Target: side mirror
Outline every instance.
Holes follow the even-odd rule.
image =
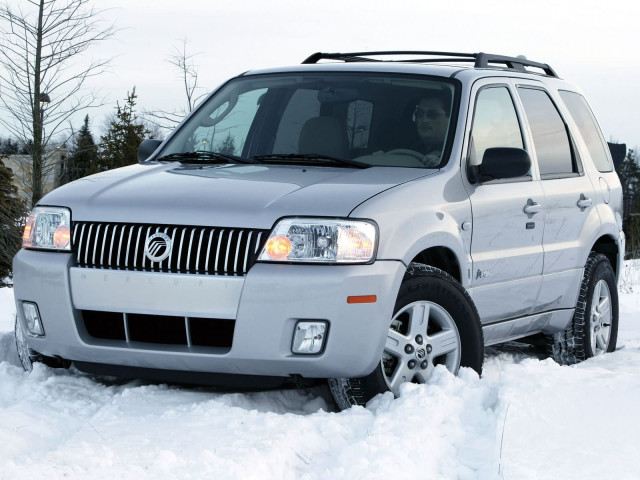
[[[506,179],[521,177],[528,175],[531,169],[531,160],[527,151],[519,148],[499,147],[486,149],[483,156],[482,162],[470,172],[472,181],[484,182],[493,180]]]
[[[142,163],[148,159],[152,155],[162,142],[161,140],[153,139],[144,139],[141,143],[138,149],[137,154],[137,159],[139,163]]]

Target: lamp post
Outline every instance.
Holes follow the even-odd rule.
[[[40,111],[40,125],[41,129],[42,143],[44,142],[44,113],[47,103],[48,105],[51,101],[50,96],[46,93],[42,93],[39,95]]]

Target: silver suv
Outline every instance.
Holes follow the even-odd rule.
[[[139,164],[87,177],[53,191],[30,213],[21,250],[15,258],[16,338],[22,362],[28,370],[34,360],[61,366],[72,364],[86,372],[184,382],[263,386],[327,379],[339,408],[364,403],[382,391],[398,392],[402,382],[425,382],[438,364],[453,372],[467,366],[481,373],[484,346],[526,337],[546,337],[549,354],[561,363],[573,363],[615,349],[618,324],[617,282],[624,252],[621,212],[621,188],[604,138],[583,95],[545,64],[500,55],[439,52],[371,52],[339,54],[315,53],[299,66],[247,72],[216,89],[165,141],[146,140],[139,148]]]

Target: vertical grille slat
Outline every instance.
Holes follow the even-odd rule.
[[[191,272],[191,255],[193,248],[193,240],[195,232],[195,228],[191,230],[191,234],[187,245],[187,250],[186,269]],[[197,270],[197,266],[196,264],[196,269],[194,270]]]
[[[178,254],[177,267],[177,271],[180,271],[182,257],[182,253],[184,242],[184,238],[186,229],[183,229],[180,237]]]
[[[173,245],[172,250],[167,260],[168,261],[167,266],[168,270],[172,272],[171,265],[171,261],[174,255],[175,249],[175,240],[176,236],[177,228],[173,228],[173,231],[170,237],[171,237],[172,243]]]
[[[110,225],[106,225],[104,234],[103,235],[102,243],[100,251],[100,262],[101,266],[103,264],[104,254],[104,249],[106,242],[107,237],[108,239],[108,232]]]
[[[92,264],[95,265],[96,263],[95,259],[97,250],[98,250],[98,241],[100,237],[99,238],[100,235],[101,225],[99,224],[96,230],[96,231],[93,248],[92,259]]]
[[[209,235],[208,246],[207,244],[205,266],[205,271],[209,272],[209,264],[211,249],[212,240],[215,233],[215,229],[212,229]]]
[[[217,227],[125,224],[121,223],[73,222],[73,241],[78,266],[85,268],[96,268],[135,271],[146,271],[214,275],[245,275],[255,261],[266,231],[236,228],[228,229]],[[171,239],[172,245],[171,255],[160,262],[151,261],[145,254],[145,245],[147,238],[157,232],[163,232]]]
[[[78,252],[77,258],[81,258],[81,253],[83,250],[83,237],[86,226],[86,224],[82,224],[81,228],[74,228],[74,232],[80,230],[79,238],[78,243],[78,248],[77,252]],[[75,243],[75,238],[74,240],[74,245]]]
[[[254,251],[254,255],[258,255],[259,253],[258,251],[261,245],[260,242],[262,234],[262,232],[258,232],[258,236],[256,240],[256,246]]]
[[[90,224],[89,229],[87,235],[87,239],[86,241],[87,247],[89,247],[90,243],[91,232],[93,228],[93,224]],[[85,254],[85,264],[88,264],[88,258],[90,249],[91,248],[87,248]]]
[[[117,229],[117,225],[114,225],[113,232],[110,241],[109,254],[107,258],[107,266],[111,267],[112,263],[111,263],[113,251],[113,246],[116,233]]]
[[[216,252],[214,266],[214,272],[218,273],[220,271],[219,267],[220,251],[220,247],[222,242],[222,238],[224,233],[224,229],[223,228],[220,232],[216,248]]]
[[[227,239],[226,251],[224,264],[223,267],[223,271],[225,274],[230,270],[228,267],[229,254],[232,247],[232,243],[231,245],[233,235],[235,230],[231,230]]]
[[[132,233],[134,228],[132,225],[129,230],[129,238],[126,250],[125,263],[125,268],[130,269],[129,260],[129,254],[131,250],[131,245]]]
[[[143,228],[142,226],[139,226],[138,229],[136,244],[135,248],[134,261],[133,269],[136,270],[137,268],[138,249],[140,244],[140,239]]]
[[[234,263],[233,271],[236,275],[238,273],[238,269],[237,269],[240,246],[243,232],[241,231],[240,231],[238,236],[238,240],[236,242],[236,250],[235,252]]]
[[[122,245],[124,234],[126,230],[125,226],[123,226],[120,231],[120,234],[118,246],[118,250],[116,260],[116,268],[127,268],[125,267],[127,266],[122,264],[120,259],[121,257],[121,253]]]
[[[250,252],[251,240],[253,232],[251,231],[250,230],[246,244],[244,255],[244,260],[242,270],[242,274],[244,275],[247,271],[247,263],[249,258]]]
[[[142,269],[145,270],[146,261],[147,257],[146,256],[144,246],[142,249]],[[147,230],[147,232],[145,236],[145,239],[149,237],[151,233],[151,228],[153,227],[148,227]]]
[[[197,249],[197,254],[196,259],[195,270],[198,271],[200,270],[200,259],[202,248],[202,244],[203,236],[205,232],[205,229],[202,229],[200,233]]]

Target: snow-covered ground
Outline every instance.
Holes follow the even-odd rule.
[[[38,364],[31,374],[24,373],[17,359],[12,335],[14,309],[12,289],[0,289],[0,479],[66,478],[79,479],[191,479],[315,479],[360,478],[485,479],[640,479],[640,264],[628,265],[621,288],[621,321],[617,352],[570,367],[561,367],[531,348],[488,349],[482,379],[471,371],[462,371],[458,378],[439,370],[429,385],[406,385],[396,401],[388,393],[373,400],[368,407],[336,413],[325,399],[323,389],[283,390],[255,393],[221,393],[211,390],[98,379],[73,371],[53,370]]]

